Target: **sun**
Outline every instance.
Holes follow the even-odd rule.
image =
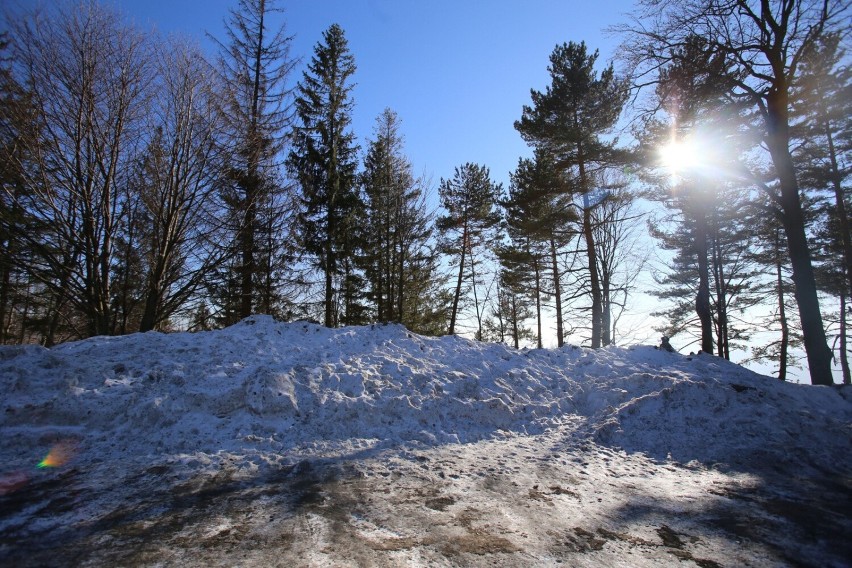
[[[701,151],[697,144],[690,138],[685,138],[680,140],[672,139],[665,145],[659,148],[658,153],[661,166],[669,172],[674,182],[681,177],[683,173],[696,168],[701,164]]]

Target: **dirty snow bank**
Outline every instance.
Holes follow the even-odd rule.
[[[663,459],[734,463],[759,456],[774,460],[798,461],[822,469],[834,469],[837,455],[849,455],[852,415],[848,389],[824,388],[780,383],[714,357],[687,357],[643,347],[590,350],[568,346],[558,350],[517,351],[501,345],[479,343],[456,337],[426,338],[395,325],[331,329],[308,323],[283,323],[257,315],[222,331],[165,335],[156,332],[113,338],[96,338],[48,349],[33,346],[0,348],[0,387],[3,393],[1,454],[8,468],[26,467],[42,458],[50,439],[65,436],[78,440],[82,458],[114,460],[228,452],[255,456],[254,461],[278,461],[294,450],[351,453],[366,447],[467,442],[513,433],[538,433],[569,418],[584,420],[585,430],[599,443]]]
[[[19,566],[187,565],[426,566],[679,566],[686,560],[703,567],[845,566],[850,555],[852,427],[851,389],[784,384],[710,356],[688,357],[647,347],[518,351],[454,337],[425,338],[393,325],[331,330],[308,323],[281,324],[268,317],[253,317],[227,329],[208,333],[96,338],[53,348],[0,347],[0,564]]]

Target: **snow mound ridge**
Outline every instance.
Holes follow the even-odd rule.
[[[783,456],[784,443],[814,439],[812,459],[824,466],[838,447],[815,442],[826,432],[849,446],[850,402],[833,389],[782,384],[711,356],[690,358],[645,347],[592,350],[568,346],[557,350],[518,351],[502,345],[480,343],[456,337],[429,338],[417,335],[396,324],[330,329],[308,322],[281,323],[268,316],[254,316],[226,329],[214,332],[163,334],[153,332],[113,338],[95,338],[48,349],[37,347],[0,347],[0,387],[3,393],[3,455],[19,455],[23,461],[36,441],[72,432],[92,454],[172,455],[225,452],[279,454],[313,445],[437,444],[474,441],[497,435],[538,432],[564,422],[585,424],[585,432],[599,443],[678,460],[727,461],[759,451],[771,457]]]
[[[821,471],[839,471],[837,457],[852,449],[852,410],[848,387],[817,387],[779,382],[719,358],[705,355],[689,357],[670,354],[671,363],[654,373],[635,373],[625,376],[618,386],[594,380],[596,396],[605,396],[610,385],[623,392],[619,398],[609,389],[610,405],[599,411],[590,425],[596,442],[634,452],[641,452],[659,460],[670,459],[683,463],[696,460],[705,464],[718,463],[746,466],[758,461],[765,466],[804,462]]]

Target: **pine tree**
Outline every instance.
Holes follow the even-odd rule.
[[[338,301],[344,301],[346,307],[353,308],[356,284],[353,273],[354,251],[350,248],[355,239],[363,202],[356,183],[357,151],[354,134],[350,130],[354,103],[351,97],[353,85],[350,81],[356,67],[342,28],[334,23],[323,34],[323,41],[315,46],[314,55],[297,88],[296,109],[300,124],[294,128],[292,148],[287,161],[289,171],[297,181],[301,190],[300,241],[306,253],[312,257],[313,266],[321,271],[324,277],[324,324],[329,327],[355,320],[355,314],[344,312],[341,317]],[[342,298],[338,296],[334,281],[343,278]]]
[[[852,91],[852,71],[847,62],[839,33],[831,33],[821,37],[805,50],[799,74],[791,92],[791,134],[798,141],[793,153],[801,187],[823,202],[820,206],[821,218],[811,242],[815,256],[817,285],[839,300],[840,307],[836,320],[838,326],[838,349],[844,384],[852,381],[847,349],[847,307],[852,288],[852,232],[848,213],[852,200]],[[826,319],[836,319],[826,314]]]
[[[758,239],[748,254],[756,264],[763,266],[767,276],[766,280],[756,286],[754,291],[758,295],[765,293],[766,303],[772,309],[765,321],[755,322],[758,329],[777,333],[777,338],[763,344],[752,345],[749,361],[770,361],[777,364],[777,375],[780,380],[786,380],[789,368],[798,365],[794,350],[802,347],[801,330],[797,320],[793,292],[793,284],[789,276],[790,270],[783,227],[766,196],[751,205],[758,211],[751,215],[753,222],[751,229]]]
[[[760,274],[760,267],[756,265],[750,252],[755,247],[757,239],[753,231],[757,220],[749,214],[744,214],[750,207],[752,196],[745,194],[738,187],[719,193],[720,205],[713,210],[710,218],[708,235],[709,239],[711,279],[711,307],[716,338],[717,356],[730,360],[732,350],[745,348],[744,342],[749,340],[751,332],[755,330],[751,321],[742,319],[737,315],[747,312],[762,300],[756,283]]]
[[[719,203],[729,203],[727,207],[715,207],[705,216],[681,203],[673,202],[669,207],[676,211],[672,216],[674,229],[666,229],[667,223],[659,219],[649,222],[649,231],[661,248],[675,253],[669,273],[658,279],[662,289],[653,293],[660,298],[675,301],[673,306],[656,314],[666,317],[668,322],[665,332],[670,336],[683,332],[689,332],[692,326],[699,328],[699,342],[702,352],[709,346],[717,356],[729,359],[732,349],[744,347],[743,343],[756,328],[751,321],[737,317],[760,302],[762,289],[756,285],[759,273],[752,250],[755,246],[755,227],[760,220],[743,214],[751,206],[736,190],[716,194]],[[697,300],[707,302],[703,309],[696,309]],[[700,276],[701,270],[706,270],[706,284]],[[695,230],[698,224],[704,224],[703,230]],[[699,260],[702,255],[707,259],[703,263]]]
[[[819,37],[829,32],[848,28],[848,4],[844,2],[800,2],[796,0],[754,2],[750,0],[709,0],[702,2],[683,0],[661,3],[651,0],[643,0],[640,4],[644,10],[633,19],[634,23],[621,29],[629,36],[621,51],[638,77],[653,75],[695,36],[704,38],[710,51],[732,65],[732,82],[721,76],[716,79],[729,83],[724,95],[748,108],[759,118],[754,123],[764,143],[765,159],[770,162],[779,183],[763,187],[779,207],[785,232],[811,380],[813,384],[832,385],[831,351],[828,347],[819,304],[797,172],[792,154],[791,94],[804,54]]]
[[[455,334],[464,283],[467,275],[465,269],[472,265],[475,254],[485,246],[499,222],[499,214],[495,208],[502,187],[491,181],[489,168],[471,163],[467,163],[460,167],[456,167],[454,177],[450,180],[441,179],[439,192],[442,208],[447,212],[436,220],[436,227],[440,233],[439,248],[443,254],[451,256],[451,261],[459,266],[453,296],[448,333]],[[471,288],[476,288],[475,274],[470,273]],[[481,337],[481,329],[477,332]]]
[[[524,334],[514,334],[513,339],[519,340],[525,338],[532,340],[540,350],[543,346],[542,341],[542,314],[543,304],[549,297],[545,288],[543,270],[546,254],[541,248],[534,248],[535,243],[528,238],[515,236],[508,244],[497,249],[497,254],[500,265],[500,281],[507,294],[511,294],[512,310],[519,312],[518,321],[521,322],[528,318],[534,317],[536,321],[536,332],[530,330],[528,336]]]
[[[565,328],[563,314],[562,274],[559,261],[560,252],[570,241],[574,231],[571,226],[576,223],[577,217],[571,201],[571,182],[555,163],[552,157],[543,149],[536,149],[534,159],[521,159],[511,179],[508,199],[503,203],[510,237],[515,246],[513,251],[504,251],[502,256],[505,266],[510,267],[518,261],[519,254],[526,256],[530,263],[528,269],[532,270],[539,328],[541,320],[540,300],[543,273],[549,271],[556,318],[557,346],[563,346],[565,337]]]
[[[656,92],[657,103],[667,114],[668,124],[649,124],[652,146],[678,145],[691,147],[689,152],[700,153],[706,162],[734,143],[730,137],[732,116],[730,112],[722,112],[726,105],[725,94],[734,78],[725,59],[712,52],[703,38],[692,36],[686,43],[675,50],[668,65],[661,70]],[[695,311],[700,323],[700,349],[707,353],[714,353],[714,300],[711,288],[715,276],[717,284],[716,320],[724,330],[727,323],[725,301],[719,299],[724,280],[719,252],[713,245],[720,234],[716,216],[727,195],[723,182],[718,179],[710,165],[702,167],[677,164],[665,164],[672,171],[671,179],[658,180],[661,191],[658,196],[667,206],[679,210],[684,224],[689,227],[690,232],[668,242],[671,248],[681,247],[681,260],[692,258],[695,263]],[[717,343],[720,356],[726,352],[724,332]]]
[[[440,255],[433,245],[426,247],[410,258],[408,269],[409,277],[406,282],[404,308],[402,320],[408,329],[424,335],[439,336],[445,334],[449,324],[452,293],[446,287],[446,278],[442,275]]]
[[[519,348],[522,341],[530,340],[538,341],[532,330],[523,323],[535,315],[530,308],[528,291],[521,273],[501,268],[497,282],[497,298],[495,304],[491,307],[489,315],[485,322],[484,329],[484,339],[507,343],[510,338],[515,349]]]
[[[613,163],[616,154],[614,142],[605,142],[601,137],[613,127],[627,98],[626,83],[616,77],[611,64],[598,75],[594,68],[599,52],[588,54],[584,43],[570,43],[556,46],[550,57],[549,70],[552,82],[544,92],[531,91],[533,107],[524,106],[521,120],[515,123],[515,127],[526,141],[550,154],[559,168],[573,171],[574,193],[582,198],[582,233],[585,238],[591,301],[591,347],[601,347],[603,316],[603,297],[599,277],[599,269],[592,222],[594,171]]]

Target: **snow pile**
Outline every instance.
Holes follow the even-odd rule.
[[[394,325],[331,330],[304,322],[286,324],[254,316],[224,330],[207,333],[96,338],[49,349],[32,346],[0,348],[0,565],[363,566],[679,566],[686,560],[702,566],[848,565],[851,495],[848,474],[852,452],[852,388],[784,384],[708,355],[689,357],[648,347],[519,351],[455,337],[426,338]]]
[[[286,324],[257,315],[222,331],[191,334],[148,333],[114,338],[96,338],[48,349],[34,346],[0,348],[0,389],[3,393],[0,454],[7,472],[33,466],[57,440],[74,440],[82,461],[162,460],[236,453],[255,464],[293,462],[304,454],[355,455],[363,450],[404,445],[417,447],[538,433],[557,425],[575,424],[578,432],[600,444],[661,459],[734,464],[756,459],[792,461],[824,470],[837,470],[836,457],[850,455],[852,416],[849,389],[783,384],[711,356],[688,357],[643,347],[590,350],[568,346],[558,350],[517,351],[501,345],[479,343],[456,337],[426,338],[395,325],[331,329],[304,322]]]
[[[852,390],[843,387],[825,388],[779,382],[775,379],[759,375],[725,360],[705,355],[690,357],[636,348],[634,362],[644,359],[646,369],[605,381],[590,376],[589,381],[596,386],[598,396],[607,392],[609,408],[598,416],[594,423],[596,441],[632,452],[641,452],[658,459],[671,459],[683,463],[696,460],[705,464],[722,463],[773,467],[783,464],[794,464],[819,470],[842,472],[845,468],[837,458],[852,447]],[[610,352],[597,355],[607,360],[615,354]]]

